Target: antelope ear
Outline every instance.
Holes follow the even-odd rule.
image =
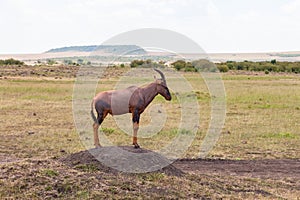
[[[156,83],[158,84],[162,84],[162,80],[160,79],[156,79]]]

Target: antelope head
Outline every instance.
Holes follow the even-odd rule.
[[[161,95],[167,100],[170,101],[172,97],[171,96],[171,95],[167,86],[166,80],[164,75],[160,70],[156,69],[153,69],[160,74],[161,78],[159,79],[156,78],[157,88],[157,92]]]

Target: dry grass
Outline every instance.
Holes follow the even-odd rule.
[[[300,114],[299,110],[300,104],[300,79],[299,75],[274,76],[228,76],[224,76],[228,102],[226,124],[223,134],[217,146],[211,154],[215,157],[229,158],[234,159],[277,158],[299,158],[300,154],[298,146],[300,135],[300,123],[299,125]]]
[[[207,174],[188,174],[181,177],[174,177],[159,173],[132,175],[120,173],[116,175],[103,172],[88,166],[83,166],[79,168],[69,168],[56,159],[84,149],[74,126],[72,112],[72,104],[73,80],[65,78],[59,79],[32,77],[10,77],[0,79],[0,126],[0,198],[19,198],[30,199],[37,198],[41,199],[58,197],[63,198],[93,199],[98,198],[138,198],[142,199],[165,198],[198,198],[202,197],[213,198],[259,198],[270,199],[279,198],[296,199],[300,194],[299,188],[294,187],[293,180],[287,179],[278,180]],[[299,75],[237,75],[223,74],[227,97],[227,114],[225,127],[217,145],[209,155],[210,158],[242,159],[291,158],[300,159],[299,145],[300,131],[300,79]],[[210,105],[208,91],[198,74],[188,73],[184,75],[194,88],[200,105],[200,128],[193,143],[185,157],[193,158],[197,156],[203,138],[209,123]],[[167,108],[169,117],[163,130],[152,138],[139,139],[142,147],[155,150],[159,148],[175,137],[179,114],[176,109],[177,104],[176,99],[169,103],[157,98],[154,103],[161,104]],[[119,145],[129,145],[131,141],[131,136],[121,132],[114,123],[112,117],[108,117],[103,124],[103,130],[110,139]],[[110,77],[109,82],[103,81],[102,89],[109,89],[119,79]],[[145,113],[142,119],[146,124],[149,120],[149,113]]]

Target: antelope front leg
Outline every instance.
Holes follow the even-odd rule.
[[[133,142],[134,148],[140,148],[140,147],[137,142],[137,134],[139,127],[139,118],[140,118],[138,110],[135,110],[133,114],[132,120],[133,122]]]
[[[137,134],[139,127],[139,123],[135,122],[133,124],[133,142],[134,148],[140,148],[140,147],[137,142]]]

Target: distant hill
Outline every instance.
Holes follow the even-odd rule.
[[[88,46],[73,46],[67,47],[55,48],[45,52],[46,53],[54,53],[73,52],[101,52],[111,54],[115,54],[120,55],[124,54],[133,55],[137,55],[146,54],[146,51],[142,48],[136,45],[90,45]]]

